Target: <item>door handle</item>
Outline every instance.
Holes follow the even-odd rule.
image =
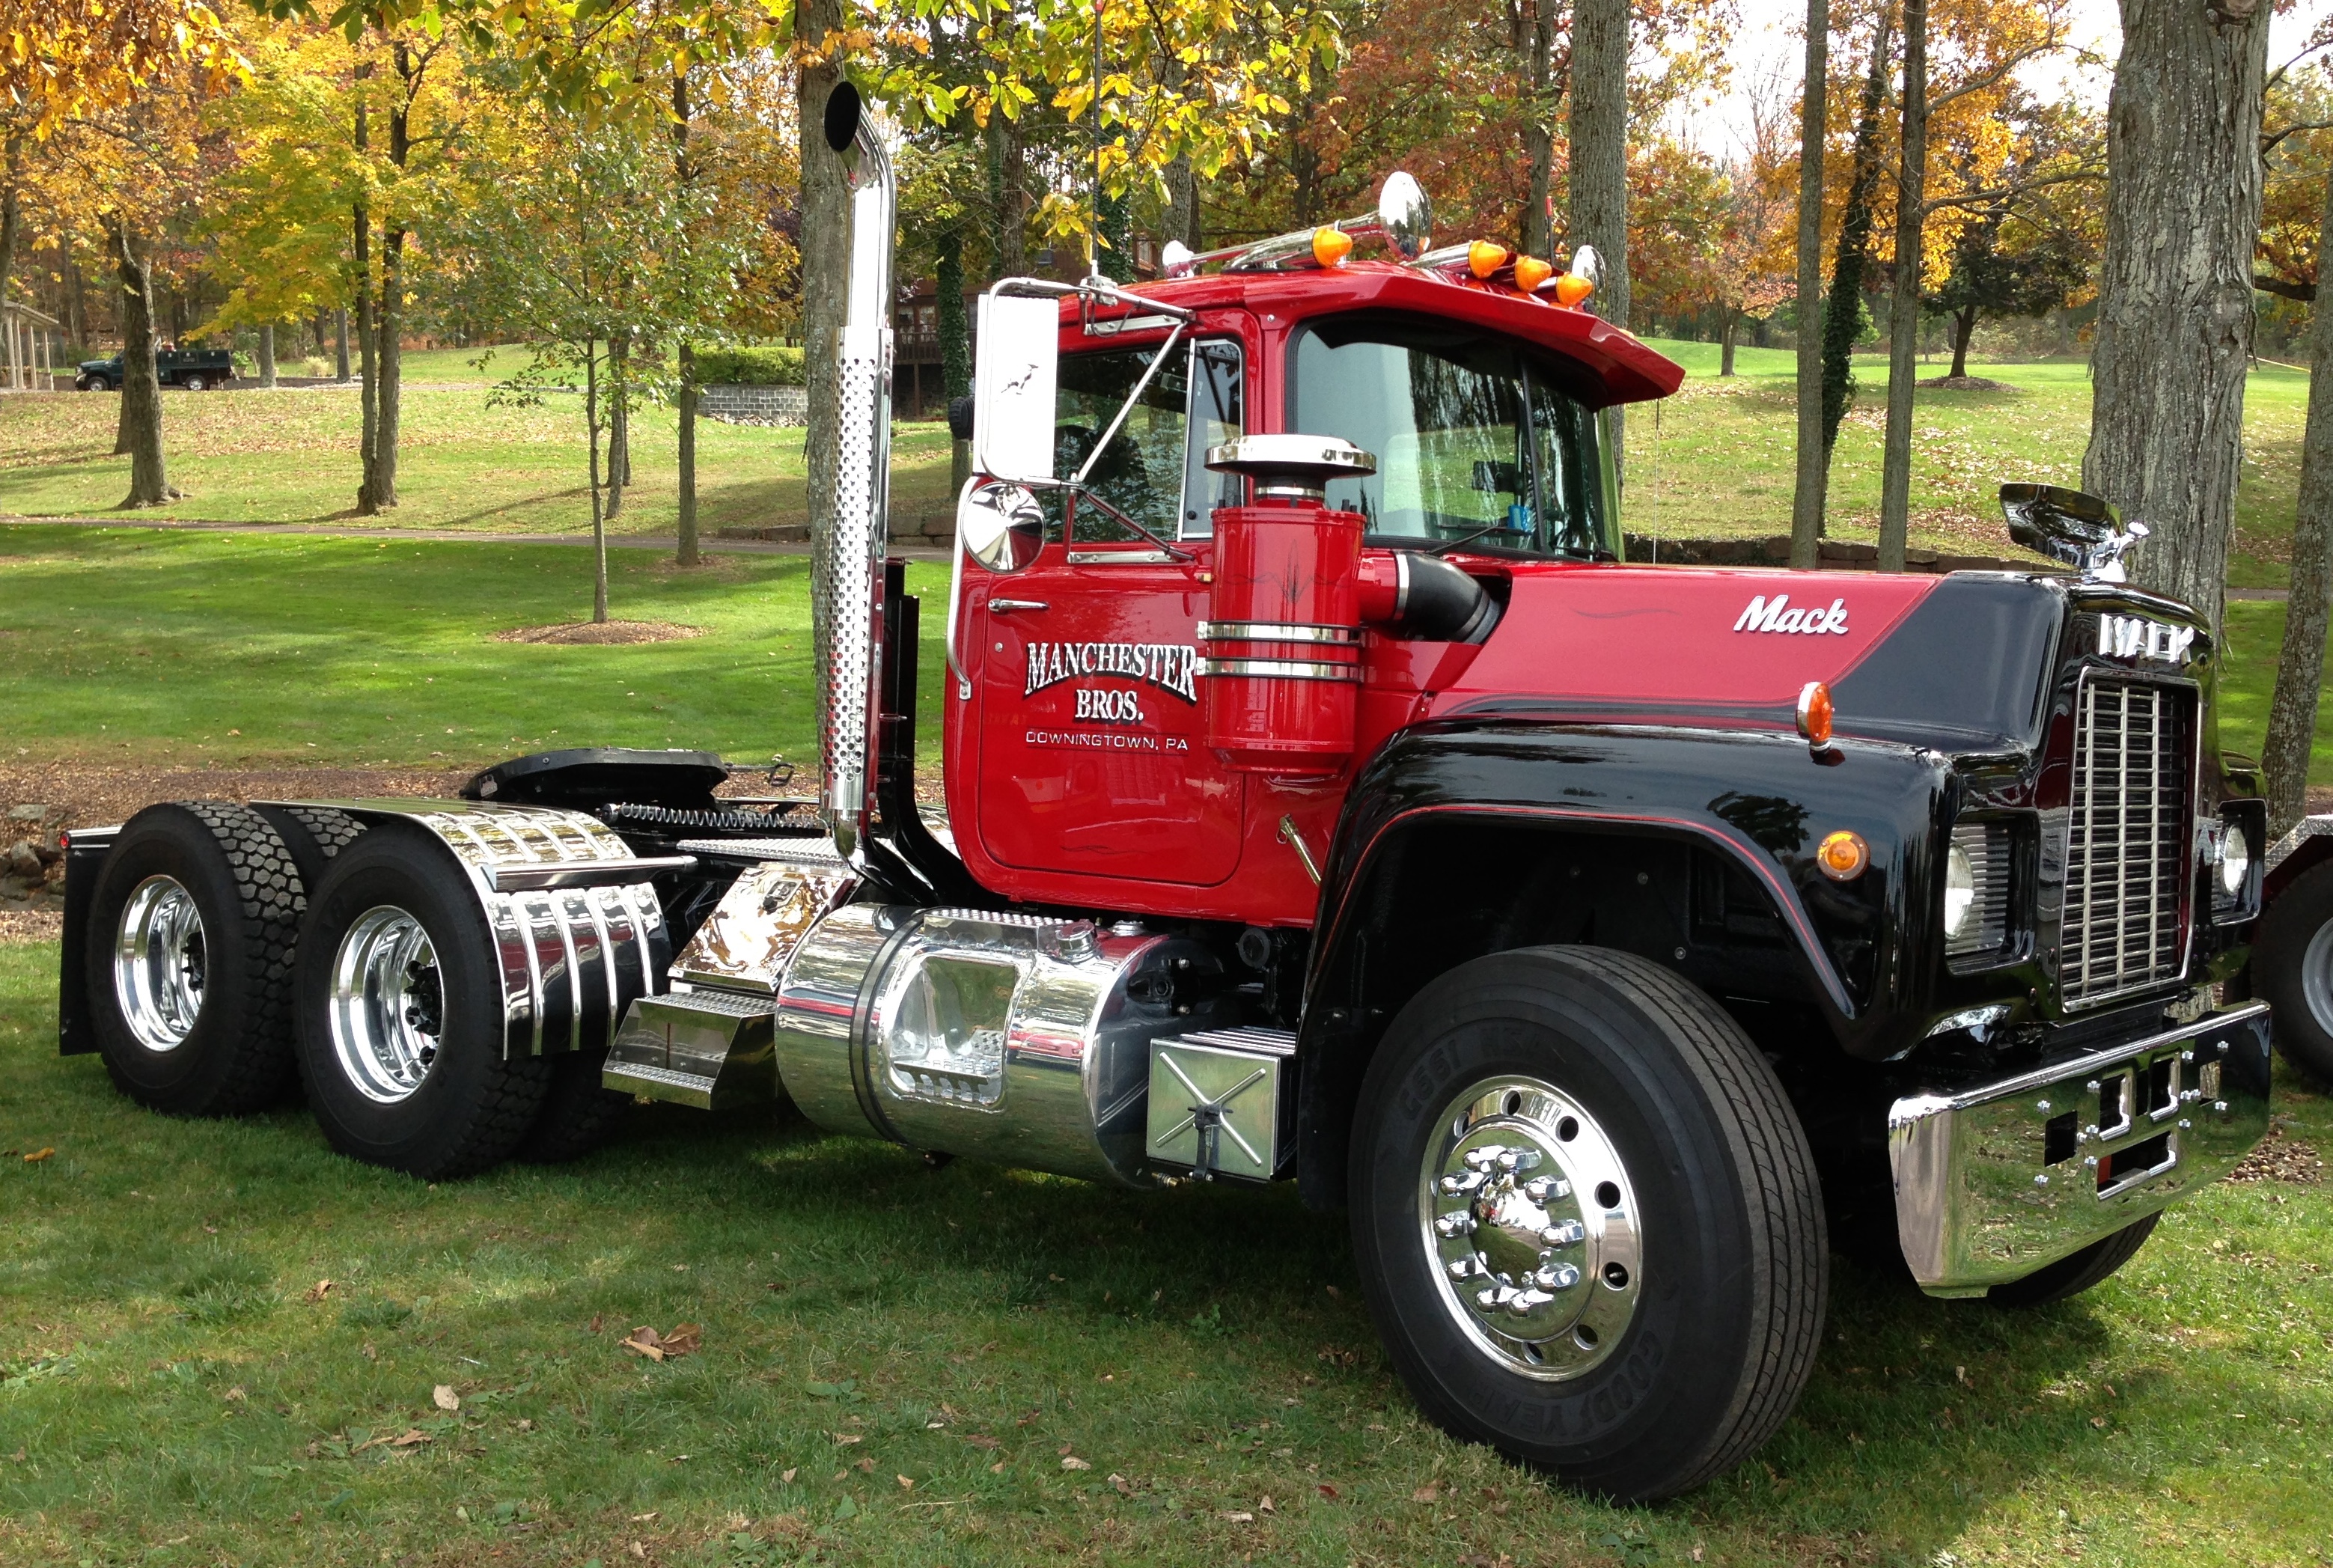
[[[1001,613],[1020,611],[1043,611],[1050,607],[1047,601],[993,597],[987,601],[987,607],[993,611]]]

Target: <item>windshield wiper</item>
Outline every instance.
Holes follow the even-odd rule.
[[[1531,528],[1519,528],[1506,524],[1495,524],[1485,526],[1472,533],[1426,549],[1421,553],[1438,555],[1444,554],[1493,534],[1507,534],[1535,537],[1537,530]]]

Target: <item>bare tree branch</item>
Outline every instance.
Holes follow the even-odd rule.
[[[2296,282],[2267,274],[2257,274],[2251,280],[2253,289],[2303,303],[2313,303],[2317,298],[2318,287],[2315,283]]]

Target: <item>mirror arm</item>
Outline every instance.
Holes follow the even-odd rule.
[[[958,700],[968,701],[972,695],[971,683],[960,662],[958,653],[958,627],[966,548],[964,529],[960,525],[954,530],[950,589],[946,610],[945,634],[945,651],[947,665],[956,682]],[[982,480],[976,473],[968,478],[959,496],[959,517],[965,499]]]
[[[1097,507],[1158,548],[1174,561],[1187,563],[1196,559],[1195,555],[1164,539],[1109,503],[1094,489],[1076,480],[1051,482],[1042,486],[1032,484],[1030,488],[1049,488],[1065,491],[1082,500],[1089,500]],[[1072,508],[1065,515],[1063,547],[1070,544],[1074,525],[1074,512]]]

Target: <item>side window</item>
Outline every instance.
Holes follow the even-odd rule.
[[[1189,394],[1186,351],[1178,344],[1089,472],[1086,482],[1105,502],[1163,537],[1174,537],[1178,526],[1186,447]],[[1085,465],[1159,351],[1157,346],[1065,355],[1059,365],[1055,428],[1055,475],[1066,480]],[[1099,507],[1088,507],[1077,520],[1078,541],[1109,542],[1140,537]],[[1061,492],[1049,495],[1049,509],[1058,527]]]
[[[1236,341],[1211,340],[1191,345],[1190,438],[1183,492],[1181,537],[1206,537],[1212,534],[1212,513],[1218,507],[1241,505],[1244,498],[1243,483],[1236,476],[1210,472],[1205,465],[1207,451],[1244,433],[1242,347]]]

